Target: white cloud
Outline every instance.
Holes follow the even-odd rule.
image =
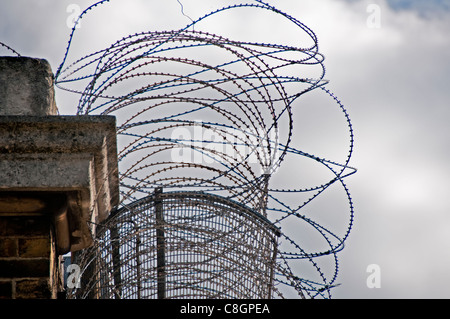
[[[349,107],[355,127],[356,149],[352,163],[360,170],[349,182],[356,204],[357,213],[352,241],[344,255],[343,277],[348,279],[356,289],[352,292],[340,290],[338,296],[395,297],[449,297],[449,292],[442,277],[441,265],[450,263],[449,254],[441,253],[449,247],[442,238],[448,239],[447,230],[450,225],[447,215],[449,207],[444,196],[449,189],[448,153],[445,146],[448,142],[447,119],[450,112],[446,106],[450,93],[442,86],[449,81],[449,64],[446,54],[450,48],[450,42],[446,35],[449,29],[448,21],[440,18],[422,17],[414,11],[393,11],[381,1],[382,25],[381,29],[367,29],[361,22],[366,2],[352,3],[345,8],[346,17],[322,33],[322,43],[331,40],[326,48],[328,74],[335,91]],[[380,263],[384,275],[382,289],[372,291],[360,283],[365,274],[360,272],[360,277],[355,281],[346,275],[346,267],[362,269],[369,263]],[[349,265],[344,258],[349,258],[353,264]]]

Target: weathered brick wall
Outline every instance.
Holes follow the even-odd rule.
[[[15,299],[28,298],[56,298],[59,282],[55,282],[55,278],[59,278],[59,258],[56,256],[53,237],[52,224],[48,216],[0,216],[0,298],[11,298]],[[53,277],[51,274],[57,274]]]

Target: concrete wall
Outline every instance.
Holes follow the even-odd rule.
[[[57,114],[57,109],[54,96],[53,75],[50,64],[45,60],[25,57],[0,57],[0,115],[33,115],[37,116],[44,115],[53,115]]]
[[[57,298],[62,291],[63,281],[61,274],[62,255],[70,251],[78,251],[90,246],[95,235],[95,225],[105,219],[113,207],[118,204],[119,196],[115,118],[108,116],[58,116],[54,97],[53,76],[50,66],[46,60],[24,57],[0,57],[0,298],[16,299],[25,298]]]

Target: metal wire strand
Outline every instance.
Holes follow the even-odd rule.
[[[108,114],[117,116],[121,196],[121,208],[101,226],[94,247],[77,257],[84,270],[86,280],[84,291],[73,295],[77,298],[93,296],[100,298],[274,298],[294,295],[301,298],[331,298],[331,289],[338,284],[338,254],[343,248],[353,226],[354,210],[352,198],[344,180],[357,171],[349,165],[354,147],[353,127],[348,113],[342,102],[326,87],[324,59],[318,48],[318,40],[314,32],[297,19],[262,1],[256,0],[213,10],[178,30],[155,30],[131,34],[103,49],[69,62],[69,55],[76,29],[72,30],[63,60],[56,73],[56,87],[80,95],[76,114]],[[291,144],[297,133],[294,129],[294,114],[303,95],[313,91],[324,93],[341,114],[347,125],[348,137],[347,155],[344,161],[324,158],[296,148]],[[218,14],[231,14],[243,8],[266,12],[283,18],[311,39],[312,45],[266,43],[234,40],[196,27],[200,22],[213,19]],[[287,161],[308,160],[318,165],[332,177],[318,184],[281,188],[271,188],[271,178]],[[346,200],[347,209],[335,213],[348,225],[344,231],[334,229],[334,224],[326,225],[307,214],[307,206],[338,186]],[[308,249],[308,237],[298,231],[303,228],[311,230],[320,248]],[[79,18],[84,18],[88,12],[110,1],[99,1],[85,10]],[[324,271],[321,262],[326,256],[331,267]],[[161,188],[165,191],[157,196],[154,192]],[[302,77],[298,75],[312,73],[316,76]]]

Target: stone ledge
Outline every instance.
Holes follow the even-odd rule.
[[[87,153],[39,153],[35,154],[4,154],[0,159],[0,171],[3,172],[0,176],[0,189],[6,188],[10,191],[26,189],[28,191],[56,191],[80,189],[88,187],[95,182],[91,180],[93,173],[93,167],[94,155]]]
[[[119,191],[116,134],[115,117],[106,116],[26,116],[0,116],[0,172],[0,194],[35,192],[41,194],[61,193],[66,195],[68,200],[68,220],[69,224],[66,228],[70,231],[70,250],[75,251],[88,247],[92,242],[95,231],[93,225],[104,220],[119,201]]]

